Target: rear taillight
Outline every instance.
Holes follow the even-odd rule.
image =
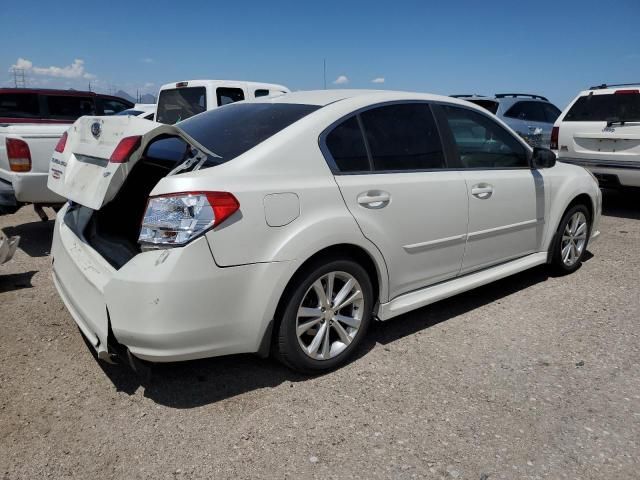
[[[6,138],[6,147],[8,160],[11,171],[18,172],[27,172],[31,170],[31,156],[29,147],[27,143],[20,139],[10,138]]]
[[[636,89],[624,89],[620,90],[617,90],[613,93],[616,94],[639,94],[640,92],[640,90]]]
[[[54,150],[59,153],[63,153],[66,145],[67,139],[67,132],[65,131],[58,141]]]
[[[131,137],[126,137],[121,140],[112,154],[110,158],[110,163],[127,163],[131,155],[134,151],[138,149],[141,143],[141,136],[129,136]]]
[[[219,225],[239,209],[239,201],[229,192],[182,192],[173,194],[163,195],[149,198],[144,216],[138,241],[144,250],[162,247],[180,246],[185,244],[212,228]]]
[[[555,125],[552,129],[550,143],[550,149],[554,150],[558,150],[559,131],[559,127]]]

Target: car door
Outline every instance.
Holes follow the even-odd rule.
[[[323,149],[330,163],[347,207],[353,215],[364,235],[377,246],[385,258],[389,274],[390,298],[456,276],[461,267],[468,221],[468,204],[465,182],[461,172],[448,170],[440,136],[429,105],[425,103],[400,102],[370,108],[344,119],[323,135]]]
[[[545,205],[544,180],[538,172],[530,168],[528,149],[515,137],[490,117],[480,112],[462,106],[442,105],[439,109],[456,151],[455,155],[465,179],[469,205],[469,222],[465,253],[462,265],[461,274],[488,267],[538,251],[544,229]]]

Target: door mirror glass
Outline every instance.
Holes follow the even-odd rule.
[[[532,161],[534,168],[550,168],[554,166],[556,162],[556,156],[554,152],[550,150],[545,148],[535,147],[533,151]]]

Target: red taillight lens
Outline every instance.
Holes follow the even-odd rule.
[[[239,209],[239,203],[235,196],[227,192],[204,192],[209,202],[213,209],[215,220],[213,226],[217,226],[223,222],[235,212]]]
[[[66,145],[67,139],[67,132],[64,132],[57,143],[55,148],[54,150],[59,153],[63,153]]]
[[[27,172],[31,170],[31,156],[29,147],[27,143],[21,139],[7,138],[6,141],[6,147],[9,164],[11,171],[18,172]]]
[[[639,94],[640,92],[640,90],[636,89],[625,89],[621,90],[617,90],[613,93],[618,94]]]
[[[112,154],[110,158],[110,163],[127,163],[131,155],[134,151],[138,149],[141,143],[141,136],[129,136],[131,137],[126,137],[121,140]]]
[[[554,150],[558,150],[559,132],[559,127],[555,126],[552,129],[550,143],[550,149]]]

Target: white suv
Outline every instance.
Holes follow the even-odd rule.
[[[559,161],[585,166],[596,176],[603,187],[640,187],[640,84],[629,84],[609,85],[603,84],[582,92],[569,105],[556,121],[552,132],[551,149],[555,150]]]
[[[232,104],[194,116],[171,127],[132,117],[84,117],[76,122],[52,160],[48,187],[71,200],[57,216],[52,249],[54,278],[57,289],[79,327],[102,358],[164,362],[244,352],[274,353],[289,366],[308,373],[333,368],[345,361],[361,341],[373,316],[385,321],[409,311],[540,264],[551,263],[564,274],[578,269],[590,239],[596,237],[602,199],[596,181],[583,168],[557,163],[551,150],[531,149],[517,134],[481,107],[456,99],[419,93],[337,90],[293,93]]]

